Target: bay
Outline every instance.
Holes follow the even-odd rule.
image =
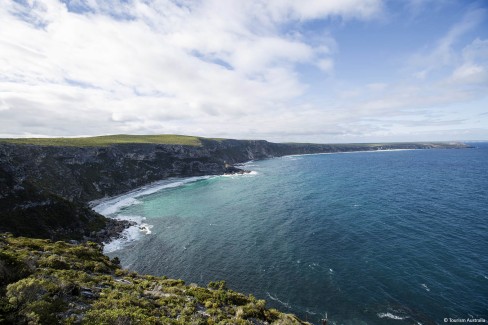
[[[196,178],[187,181],[169,180],[153,190],[132,193],[125,197],[126,204],[113,203],[108,215],[143,220],[147,235],[139,234],[111,249],[107,254],[121,258],[123,266],[139,272],[182,279],[204,285],[211,281],[225,279],[230,288],[268,301],[268,305],[294,314],[317,324],[326,312],[331,324],[441,324],[445,319],[488,317],[488,143],[475,143],[476,149],[448,150],[420,150],[348,153],[292,156],[249,162],[243,166],[253,174]]]

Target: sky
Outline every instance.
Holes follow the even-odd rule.
[[[86,136],[112,134],[180,134],[239,139],[264,139],[276,142],[314,142],[318,143],[412,141],[488,140],[488,0],[225,0],[0,0],[0,137]]]

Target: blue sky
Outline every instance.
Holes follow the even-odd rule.
[[[211,0],[192,1],[182,0],[109,0],[24,0],[20,1],[0,0],[0,137],[52,136],[80,136],[123,133],[136,134],[154,134],[171,133],[218,137],[266,139],[272,141],[355,142],[453,140],[488,140],[488,1],[424,0],[397,1],[375,0],[253,0],[241,1]]]

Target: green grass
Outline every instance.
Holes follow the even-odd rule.
[[[73,146],[80,147],[107,146],[117,144],[163,144],[178,145],[201,146],[200,137],[180,135],[164,134],[166,135],[112,135],[91,137],[73,138],[20,138],[0,139],[0,143],[22,144],[27,145],[54,146]]]
[[[198,146],[202,146],[202,140],[221,142],[229,139],[221,138],[207,138],[192,136],[168,134],[158,135],[133,135],[122,134],[118,135],[112,135],[89,137],[67,138],[66,137],[56,138],[0,138],[0,144],[5,143],[25,145],[53,146],[64,147],[94,147],[107,146],[119,144],[160,144],[175,145]],[[283,144],[294,146],[302,146],[307,145],[311,146],[322,145],[326,145],[338,148],[370,148],[386,146],[392,146],[400,148],[407,146],[424,145],[434,145],[449,146],[450,144],[446,142],[404,142],[382,143],[333,143],[329,144],[311,143],[304,143],[288,142]]]

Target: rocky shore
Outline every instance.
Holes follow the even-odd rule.
[[[104,228],[100,229],[99,231],[95,231],[91,232],[89,236],[84,236],[82,242],[92,241],[93,242],[102,243],[102,244],[119,238],[124,230],[132,226],[138,225],[135,222],[126,220],[119,220],[107,218],[107,222]]]

